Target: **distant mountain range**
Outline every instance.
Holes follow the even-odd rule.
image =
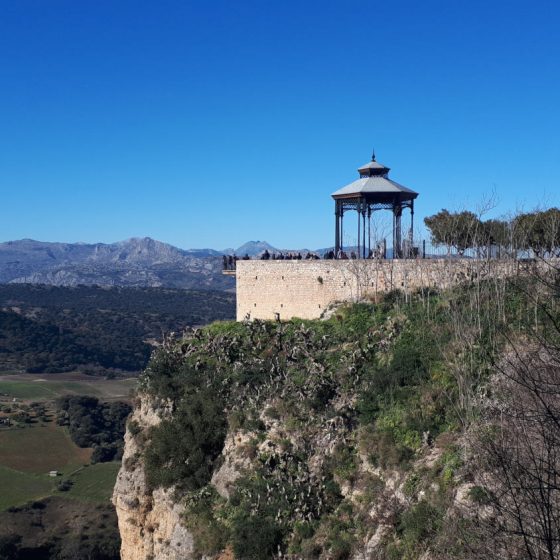
[[[235,249],[216,250],[212,249],[193,249],[185,250],[147,237],[135,238],[109,244],[98,244],[43,242],[27,239],[0,243],[0,283],[28,283],[64,286],[91,285],[109,286],[166,287],[201,289],[234,290],[234,279],[221,275],[223,254],[229,254],[257,256],[266,250],[272,253],[280,251],[264,241],[250,241]]]
[[[243,256],[247,254],[252,257],[257,256],[267,250],[272,253],[274,252],[278,252],[278,250],[265,241],[250,241],[235,249],[228,249],[224,250],[224,254],[235,254],[239,256]]]

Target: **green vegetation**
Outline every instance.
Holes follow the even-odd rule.
[[[485,240],[483,230],[483,226],[479,219],[473,212],[467,211],[456,213],[450,213],[448,210],[444,209],[433,216],[426,217],[423,221],[431,232],[432,240],[436,245],[445,245],[449,247],[454,247],[461,256],[466,249],[474,247],[479,243],[483,245]]]
[[[11,380],[0,380],[0,395],[5,395],[9,397],[14,397],[19,399],[48,400],[68,394],[79,394],[102,395],[101,386],[97,387],[92,383],[88,382],[62,381],[57,381],[53,374],[45,379],[35,379],[27,381],[23,379]]]
[[[75,374],[53,374],[42,377],[29,373],[0,378],[0,558],[9,557],[19,560],[26,558],[118,560],[120,542],[115,514],[110,500],[120,463],[115,461],[89,464],[93,461],[105,461],[120,454],[125,420],[131,406],[117,400],[127,396],[136,383],[136,379],[111,379]],[[79,443],[88,446],[81,448],[71,440],[70,431]],[[95,394],[110,401],[106,402],[82,393]],[[57,471],[58,476],[50,477],[49,471]]]
[[[63,374],[19,374],[0,377],[0,404],[3,396],[10,401],[15,397],[19,401],[50,401],[66,395],[87,395],[94,396],[107,401],[129,399],[137,383],[137,377],[115,378],[109,375],[105,378],[83,374]]]
[[[110,500],[113,490],[118,471],[120,467],[120,462],[112,462],[100,463],[87,466],[72,474],[71,478],[72,484],[68,491],[65,492],[65,496],[68,497],[95,503],[106,503]]]
[[[521,214],[515,217],[513,225],[519,239],[518,245],[524,249],[530,249],[538,256],[558,254],[560,247],[560,210],[557,208],[550,208],[543,211],[537,211]]]
[[[223,502],[212,487],[206,487],[200,491],[191,493],[187,502],[186,507],[188,514],[185,520],[190,532],[194,535],[195,552],[198,556],[218,554],[226,546],[228,539],[228,529],[223,520],[216,517],[217,504],[222,505]]]
[[[518,250],[529,250],[536,256],[558,256],[560,251],[560,208],[551,208],[543,211],[539,210],[531,212],[519,214],[511,220],[500,220],[494,219],[483,221],[474,212],[466,211],[452,213],[445,209],[424,219],[425,224],[430,231],[433,244],[447,247],[449,252],[453,247],[459,255],[463,255],[467,249],[476,249],[478,253],[485,252],[490,245],[502,249],[511,256],[515,255]]]
[[[115,512],[110,504],[95,504],[89,501],[73,500],[58,495],[48,498],[34,501],[18,507],[11,507],[9,511],[0,512],[0,559],[7,560],[117,560],[121,557],[119,553],[120,541]]]
[[[2,509],[10,506],[22,504],[28,499],[51,495],[61,481],[72,480],[72,490],[66,495],[80,497],[90,495],[91,499],[107,500],[114,482],[119,464],[115,462],[90,466],[84,469],[82,465],[88,465],[92,454],[91,449],[80,449],[71,439],[66,428],[51,424],[41,426],[35,422],[24,428],[13,428],[0,431],[0,467],[2,471],[2,486],[7,491],[2,493]],[[47,477],[50,470],[59,472],[60,476],[53,478]],[[20,495],[29,497],[20,499]]]
[[[117,473],[120,466],[120,462],[108,462],[89,465],[90,450],[76,447],[62,428],[47,429],[38,427],[0,432],[0,485],[2,489],[0,496],[0,511],[27,503],[29,501],[60,493],[68,498],[97,503],[108,503],[113,489]],[[59,471],[59,476],[52,478],[47,475],[52,470]]]
[[[18,471],[0,465],[0,487],[2,490],[0,493],[0,512],[10,507],[18,506],[43,497],[49,495],[53,492],[53,481],[47,477],[46,473],[39,475]]]
[[[539,286],[539,301],[548,302],[546,307],[534,305],[533,297],[537,292],[535,278],[480,279],[444,292],[391,293],[375,306],[365,303],[341,307],[326,321],[218,323],[167,343],[155,353],[140,380],[140,390],[174,410],[159,426],[142,433],[138,426],[133,430],[143,450],[147,476],[151,486],[175,486],[179,497],[187,504],[185,522],[193,533],[198,555],[212,555],[228,546],[237,558],[267,559],[279,550],[293,558],[349,559],[375,525],[374,518],[391,528],[383,536],[383,558],[415,560],[435,545],[446,552],[441,558],[459,557],[464,538],[480,544],[484,539],[465,518],[447,522],[460,481],[477,477],[467,457],[465,435],[481,419],[481,391],[490,384],[507,344],[516,337],[527,336],[531,328],[548,334],[558,317],[557,299],[549,294],[557,279],[549,275]],[[251,466],[234,483],[227,499],[218,496],[209,484],[212,472],[219,468],[226,427],[221,413],[225,411],[231,435],[245,434],[240,450]],[[472,503],[489,503],[490,497],[482,488],[467,494]],[[400,502],[384,484],[389,477],[399,482],[403,497]],[[472,537],[465,537],[457,527],[470,527]],[[382,476],[372,474],[378,466]]]
[[[268,401],[267,416],[280,420],[300,436],[338,415],[333,406],[348,393],[360,395],[357,408],[344,410],[350,424],[356,421],[362,426],[360,444],[368,447],[374,463],[388,460],[384,447],[399,450],[392,464],[404,468],[418,449],[427,430],[433,438],[454,422],[440,398],[440,382],[431,383],[432,372],[437,370],[443,355],[433,343],[434,332],[427,328],[420,301],[404,313],[391,306],[358,305],[343,309],[327,322],[293,321],[281,324],[262,323],[215,325],[156,353],[141,380],[141,386],[154,395],[175,401],[175,415],[150,432],[145,457],[146,472],[152,485],[177,485],[188,493],[206,486],[226,434],[218,421],[221,407],[229,411],[229,428],[253,431],[265,435],[265,425],[260,418],[261,407]],[[266,454],[254,447],[250,454],[257,461],[252,475],[238,480],[237,489],[226,505],[210,505],[202,513],[192,510],[186,523],[198,528],[200,553],[209,554],[217,541],[199,527],[228,527],[217,530],[222,538],[227,534],[237,558],[266,558],[279,546],[296,552],[313,548],[343,559],[354,541],[336,522],[345,506],[336,480],[356,481],[357,473],[356,451],[346,444],[338,444],[332,459],[324,462],[320,475],[308,470],[310,448],[302,444],[295,453],[288,442],[273,442]],[[259,534],[258,543],[245,537],[250,534]],[[206,446],[209,433],[215,435],[211,447]],[[435,312],[434,325],[442,323]],[[193,394],[205,404],[193,402]],[[242,367],[235,366],[242,356]],[[188,435],[177,439],[176,433]]]
[[[162,333],[179,332],[190,326],[204,324],[217,319],[233,318],[234,312],[234,296],[225,292],[197,291],[157,288],[106,288],[81,286],[73,288],[19,284],[0,285],[0,370],[45,373],[72,371],[78,368],[91,373],[104,373],[108,370],[140,371],[146,364],[152,349],[148,341],[161,339]]]
[[[31,399],[52,398],[56,396],[56,392],[50,386],[48,387],[38,382],[6,381],[0,380],[0,394],[21,399]]]
[[[226,432],[226,425],[223,413],[223,406],[214,392],[201,388],[196,392],[186,394],[175,414],[173,421],[164,420],[151,431],[151,444],[146,454],[147,483],[152,487],[165,486],[178,483],[187,490],[197,490],[209,482],[212,474],[214,461],[221,452]]]
[[[233,518],[232,529],[232,547],[236,558],[245,558],[249,560],[258,560],[262,558],[271,558],[277,550],[282,541],[282,531],[276,522],[270,517],[263,517],[252,515],[240,514]]]
[[[389,548],[389,554],[390,558],[402,560],[417,558],[418,554],[422,549],[422,545],[431,539],[435,538],[443,523],[443,510],[434,506],[428,502],[422,500],[403,513],[398,520],[397,533],[400,540]]]

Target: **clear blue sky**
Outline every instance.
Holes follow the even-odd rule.
[[[264,239],[279,247],[320,247],[333,243],[334,222],[331,192],[357,178],[356,168],[367,161],[374,145],[379,160],[392,168],[391,177],[420,192],[416,214],[419,219],[444,207],[474,206],[493,189],[500,203],[494,215],[541,203],[560,204],[560,3],[556,1],[321,1],[239,1],[0,0],[0,241],[26,237],[54,241],[110,242],[134,236],[149,236],[183,247],[231,247],[252,239]]]

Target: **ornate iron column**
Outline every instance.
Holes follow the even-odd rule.
[[[370,257],[371,251],[371,218],[372,210],[370,205],[369,202],[367,207],[368,221],[368,258]]]
[[[335,256],[337,256],[339,251],[340,251],[341,241],[341,203],[338,199],[335,202]]]
[[[411,233],[410,237],[411,245],[411,250],[413,250],[414,246],[414,200],[411,200],[410,204],[411,218]]]
[[[394,258],[401,258],[402,254],[402,235],[401,228],[402,206],[401,202],[396,202],[393,207],[394,219],[394,228],[393,237],[394,241],[393,246]]]
[[[360,245],[361,231],[361,198],[357,206],[357,215],[358,221],[357,219],[358,224],[357,243],[357,257],[360,258],[361,249]]]
[[[343,201],[341,199],[340,204],[340,251],[344,251],[344,236],[343,238],[344,231],[343,227],[344,209]]]
[[[363,228],[363,232],[362,236],[363,240],[362,247],[362,258],[366,259],[366,202],[364,199],[362,203],[361,213]]]

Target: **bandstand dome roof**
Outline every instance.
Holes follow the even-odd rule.
[[[331,196],[336,199],[339,198],[357,198],[363,196],[367,198],[375,198],[376,193],[381,198],[389,196],[397,198],[403,201],[416,199],[418,193],[388,178],[389,168],[379,163],[375,159],[374,153],[371,161],[359,168],[360,178],[336,191]]]

